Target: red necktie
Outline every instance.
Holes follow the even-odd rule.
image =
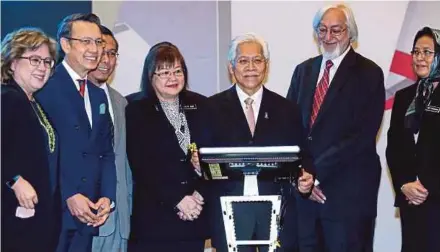
[[[86,80],[84,79],[79,79],[77,80],[79,84],[79,92],[82,97],[84,97],[85,91]]]
[[[312,127],[315,121],[321,106],[329,87],[329,71],[332,66],[333,66],[333,62],[331,60],[327,60],[326,63],[326,67],[324,71],[323,75],[316,88],[314,96],[313,109],[311,114],[310,123],[310,127]]]

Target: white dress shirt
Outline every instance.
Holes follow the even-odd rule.
[[[100,88],[104,90],[107,98],[109,108],[109,112],[114,126],[114,114],[113,110],[112,103],[109,92],[108,85],[109,84],[105,83],[101,85]]]
[[[333,65],[330,69],[329,74],[329,85],[331,85],[331,83],[334,77],[336,72],[340,65],[342,61],[345,57],[348,52],[351,48],[351,46],[348,46],[348,47],[341,55],[336,58],[332,60]],[[316,85],[318,85],[318,84],[322,77],[324,73],[324,71],[326,67],[326,63],[328,59],[328,58],[323,57],[323,59],[321,63],[320,71]]]
[[[64,59],[62,63],[66,69],[68,73],[75,85],[79,93],[80,86],[79,88],[78,78],[79,79],[85,79],[87,82],[87,75],[83,78],[76,73],[68,64]],[[89,120],[90,126],[92,129],[92,114],[91,105],[88,93],[88,88],[86,83],[85,88],[84,97],[84,104],[87,115]]]
[[[251,96],[247,95],[236,83],[236,89],[238,97],[240,101],[244,114],[246,114],[246,105],[245,100],[250,97],[253,101],[252,106],[254,114],[255,119],[255,123],[257,123],[258,119],[259,110],[261,105],[263,91],[263,87],[261,85],[260,89]]]

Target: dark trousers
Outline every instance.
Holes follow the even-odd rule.
[[[60,234],[59,241],[56,252],[91,252],[93,236],[91,234],[83,235],[77,230],[62,230]]]
[[[302,216],[298,217],[299,227],[298,225],[299,235],[299,251],[304,252],[373,252],[373,240],[374,234],[375,218],[371,217],[350,217],[340,220],[336,220],[321,218],[311,218],[310,215],[306,218],[302,218]]]
[[[233,210],[235,225],[236,236],[237,240],[268,240],[269,236],[271,205],[270,203],[233,203]],[[223,218],[221,214],[221,207],[219,206],[216,210],[215,232],[212,238],[214,248],[215,246],[217,252],[227,252],[227,243],[224,228]],[[268,246],[242,246],[238,246],[238,252],[254,252],[258,248],[260,252],[264,252],[268,250]]]
[[[205,240],[183,241],[166,241],[168,240],[160,241],[152,241],[138,240],[134,241],[129,239],[128,246],[128,252],[160,252],[203,252],[204,248]]]
[[[412,205],[408,205],[400,207],[400,214],[402,230],[402,252],[435,252],[440,251],[440,203],[435,203],[429,204],[430,203],[417,206]]]

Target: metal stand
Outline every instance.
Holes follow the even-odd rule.
[[[258,186],[257,175],[254,173],[245,173],[244,186],[244,196],[224,196],[220,197],[227,243],[229,252],[237,252],[240,245],[269,245],[269,252],[274,252],[276,248],[276,244],[277,240],[281,205],[281,195],[258,196]],[[269,240],[237,240],[236,235],[232,203],[237,202],[272,202],[272,207],[270,215],[270,231]]]

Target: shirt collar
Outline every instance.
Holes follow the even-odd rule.
[[[246,99],[249,97],[252,98],[254,103],[259,104],[261,103],[263,91],[263,86],[261,86],[257,92],[256,92],[251,96],[250,96],[243,91],[239,86],[237,83],[236,86],[237,94],[239,98],[241,104],[244,104]]]
[[[76,86],[78,86],[78,79],[83,79],[83,78],[76,73],[66,61],[67,60],[63,60],[62,63],[69,75],[72,79]],[[84,79],[88,79],[87,78],[87,75],[86,75]]]

